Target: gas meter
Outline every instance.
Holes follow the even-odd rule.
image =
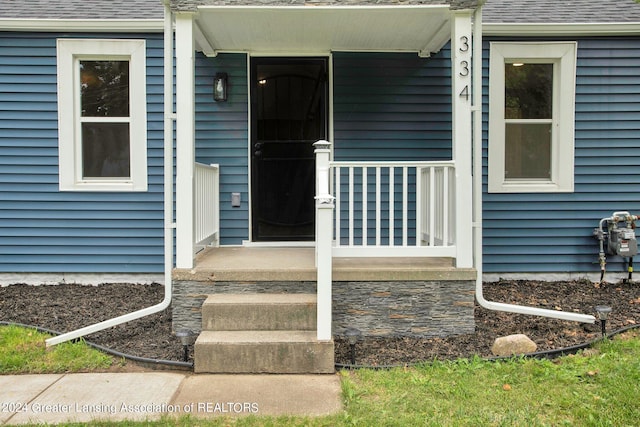
[[[635,233],[635,229],[626,227],[620,228],[615,226],[609,230],[609,243],[607,247],[609,254],[625,257],[634,257],[637,253],[637,242]]]
[[[633,268],[632,265],[632,260],[638,251],[637,241],[635,231],[635,222],[639,217],[628,212],[625,211],[621,212],[614,212],[611,217],[601,219],[599,223],[599,227],[594,229],[593,234],[599,241],[600,248],[599,255],[599,259],[601,270],[601,282],[604,277],[606,262],[605,247],[606,249],[606,254],[624,257],[629,259],[628,266],[629,277],[628,280],[631,280]]]

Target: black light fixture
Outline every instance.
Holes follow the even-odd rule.
[[[355,365],[356,359],[355,352],[356,344],[363,333],[359,329],[353,328],[349,328],[345,331],[345,335],[350,346],[351,365]]]
[[[187,329],[181,329],[176,331],[175,335],[179,338],[183,346],[184,352],[183,358],[186,363],[189,357],[189,346],[194,344],[197,337],[197,334],[191,330]]]
[[[610,313],[611,313],[612,309],[610,306],[600,305],[599,305],[595,307],[596,312],[601,323],[602,337],[606,339],[606,322]]]
[[[213,84],[213,97],[216,102],[223,102],[227,101],[228,93],[228,77],[227,73],[216,73]]]

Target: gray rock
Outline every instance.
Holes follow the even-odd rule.
[[[537,346],[530,338],[523,334],[516,334],[503,337],[500,337],[496,339],[491,349],[492,353],[496,356],[509,356],[513,355],[531,353],[537,351]]]

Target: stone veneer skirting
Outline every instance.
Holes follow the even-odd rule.
[[[475,282],[471,280],[446,280],[438,281],[360,282],[333,282],[333,331],[335,335],[342,335],[345,329],[351,327],[360,329],[365,336],[407,336],[440,337],[474,332],[474,292]],[[185,328],[199,333],[201,329],[201,307],[208,294],[223,293],[316,293],[316,282],[220,282],[174,281],[172,310],[174,331]]]

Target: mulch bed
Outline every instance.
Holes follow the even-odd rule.
[[[600,338],[600,323],[588,324],[492,311],[476,306],[475,310],[476,332],[472,334],[427,339],[418,337],[366,338],[357,343],[357,364],[369,365],[405,364],[436,359],[451,359],[476,355],[484,357],[492,356],[490,349],[496,337],[519,333],[526,334],[538,345],[538,351],[563,348]],[[110,284],[98,286],[62,285],[32,286],[17,284],[0,288],[0,320],[35,325],[62,333],[159,303],[163,297],[163,287],[159,285]],[[555,310],[593,314],[595,305],[609,305],[613,309],[607,324],[608,332],[640,323],[640,282],[598,285],[585,281],[557,282],[503,281],[485,284],[484,297],[491,301],[528,305]],[[147,358],[180,361],[183,356],[183,348],[178,340],[171,332],[171,308],[162,312],[87,336],[87,340],[124,353]],[[342,338],[336,337],[336,363],[348,364],[350,360],[350,348]]]

